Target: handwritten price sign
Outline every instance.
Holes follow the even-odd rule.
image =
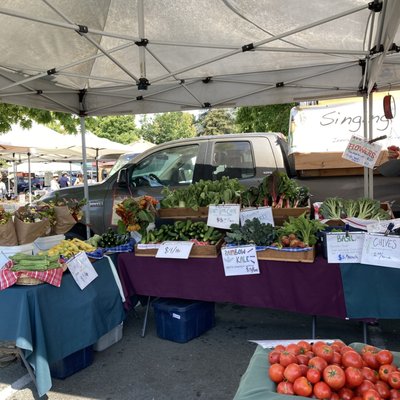
[[[256,250],[255,246],[238,246],[236,247],[226,247],[221,249],[222,256],[225,273],[225,276],[247,275],[260,274]]]
[[[369,144],[364,138],[354,135],[351,138],[349,143],[342,156],[342,158],[349,160],[353,162],[372,169],[376,163],[379,156],[381,150],[381,146],[375,143]]]
[[[222,229],[229,229],[232,224],[239,224],[240,208],[240,204],[226,204],[224,205],[210,205],[208,215],[207,225],[210,226]]]
[[[365,233],[352,232],[347,235],[343,232],[332,232],[326,234],[327,255],[328,263],[358,263],[361,261],[361,257],[363,246]]]
[[[361,259],[361,263],[365,264],[396,268],[400,268],[400,237],[391,235],[387,236],[379,234],[366,234],[365,237],[362,255]]]
[[[157,251],[156,258],[165,258],[184,259],[188,259],[194,242],[184,241],[166,241],[161,244]]]

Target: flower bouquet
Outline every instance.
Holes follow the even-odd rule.
[[[155,207],[158,202],[156,199],[150,196],[142,196],[138,198],[126,198],[116,206],[116,214],[121,218],[118,222],[118,232],[123,233],[136,231],[143,234],[146,230],[149,224],[155,221],[156,211]]]
[[[31,243],[39,237],[46,236],[50,233],[51,227],[50,228],[51,212],[48,208],[38,206],[26,205],[19,208],[15,213],[15,217],[14,221],[19,245],[24,244]]]
[[[0,206],[0,246],[13,246],[18,245],[18,241],[14,223],[12,217],[12,213],[5,211],[3,206]]]

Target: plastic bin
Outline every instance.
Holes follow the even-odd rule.
[[[64,379],[85,368],[92,364],[93,360],[93,346],[88,346],[58,361],[51,364],[50,367],[50,372],[52,377],[58,379]]]
[[[123,321],[122,323],[118,325],[107,333],[101,337],[99,339],[93,346],[93,350],[96,351],[102,351],[113,345],[121,340],[123,335]]]
[[[213,302],[206,302],[177,299],[159,299],[152,303],[155,313],[157,333],[158,337],[180,343],[185,343],[198,336],[215,326],[215,306]]]
[[[32,255],[33,251],[33,243],[27,243],[29,244],[25,244],[14,246],[0,246],[0,251],[4,253],[7,257],[20,253]]]
[[[37,238],[33,243],[33,254],[37,254],[42,251],[45,251],[58,244],[63,240],[65,239],[65,235],[63,234],[59,234],[61,235],[55,235]]]

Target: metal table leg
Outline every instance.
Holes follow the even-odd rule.
[[[144,337],[145,335],[147,324],[148,313],[151,301],[151,296],[148,296],[147,302],[145,315],[143,323],[141,337]]]
[[[364,321],[362,322],[363,328],[363,339],[364,343],[368,344],[368,326],[366,322]]]
[[[316,321],[317,319],[315,315],[313,315],[312,318],[312,327],[311,338],[314,339],[316,338]]]

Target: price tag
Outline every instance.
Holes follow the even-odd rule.
[[[242,226],[244,224],[246,220],[251,220],[254,218],[258,218],[261,223],[268,224],[268,223],[275,227],[274,220],[273,216],[272,207],[260,207],[256,208],[250,208],[242,209],[240,212],[240,222]]]
[[[231,224],[239,224],[240,206],[239,204],[226,204],[224,205],[210,205],[209,207],[207,225],[210,226],[222,229],[230,229]]]
[[[400,236],[389,235],[387,236],[380,234],[365,234],[364,244],[362,253],[361,262],[363,264],[375,265],[380,266],[396,268],[400,268]]]
[[[345,232],[331,232],[326,234],[326,238],[327,254],[328,263],[360,263],[361,259],[362,252],[365,234],[364,232],[349,232],[347,237]]]
[[[80,288],[82,290],[94,280],[98,275],[92,264],[87,256],[85,252],[80,252],[73,257],[67,261],[67,266],[71,273],[74,279]]]
[[[372,169],[376,163],[380,153],[382,147],[375,143],[369,144],[364,138],[354,135],[350,139],[350,140],[342,156],[342,158],[346,159],[363,166]]]
[[[259,268],[255,245],[249,246],[225,247],[221,249],[222,258],[225,272],[225,276],[249,275],[258,274],[260,273]]]
[[[184,259],[188,259],[193,245],[195,243],[188,241],[164,241],[160,246],[157,251],[156,258],[165,258]]]

